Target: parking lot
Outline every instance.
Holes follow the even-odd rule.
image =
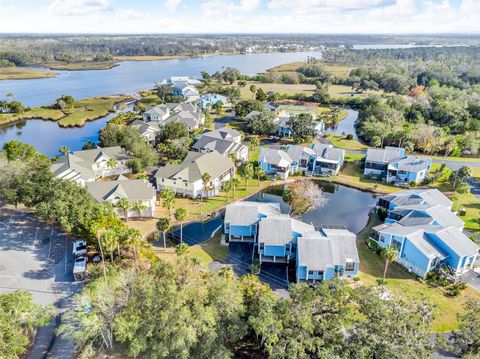
[[[30,292],[35,303],[55,306],[57,313],[62,311],[68,304],[73,293],[80,287],[81,283],[74,283],[72,274],[73,260],[71,253],[72,244],[70,239],[55,226],[51,226],[39,220],[30,212],[2,206],[0,210],[0,293],[7,293],[18,290],[25,290]],[[57,345],[60,340],[53,340],[54,328],[57,321],[53,321],[51,326],[40,328],[36,342],[29,357],[34,358],[43,358],[48,351],[56,350]],[[52,353],[49,357],[58,357]],[[59,357],[69,357],[61,354]]]

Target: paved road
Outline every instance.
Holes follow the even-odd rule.
[[[32,213],[22,212],[0,207],[0,293],[6,293],[18,290],[26,290],[30,292],[35,303],[46,305],[53,305],[59,315],[66,308],[73,293],[80,288],[80,283],[72,283],[73,278],[71,274],[73,263],[71,252],[71,244],[68,238],[58,231],[35,218]],[[32,359],[47,358],[73,359],[73,344],[54,337],[54,331],[60,320],[57,316],[50,325],[39,328],[33,348],[27,357]]]

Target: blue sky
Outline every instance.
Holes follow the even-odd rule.
[[[480,0],[0,0],[0,32],[115,33],[291,33],[480,33]]]

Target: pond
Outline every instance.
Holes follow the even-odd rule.
[[[326,225],[329,226],[336,225],[345,227],[353,233],[357,234],[367,225],[369,212],[376,204],[376,195],[345,186],[316,181],[322,188],[328,201],[324,207],[305,213],[302,217],[302,221],[318,226]],[[191,245],[200,243],[208,239],[217,228],[222,224],[221,215],[205,223],[200,222],[190,223],[183,228],[184,241]],[[283,214],[289,212],[289,206],[282,199],[281,195],[282,191],[282,187],[271,187],[262,192],[252,196],[247,200],[279,203]],[[175,233],[178,238],[179,230],[176,228]]]
[[[171,76],[193,76],[198,77],[203,70],[211,73],[222,70],[227,67],[238,68],[243,74],[255,74],[275,66],[286,63],[306,60],[309,55],[318,58],[322,56],[321,52],[294,52],[290,53],[265,53],[242,55],[227,55],[155,61],[123,61],[117,67],[107,70],[71,71],[54,71],[58,73],[57,77],[41,79],[17,80],[8,80],[0,81],[0,99],[4,98],[8,92],[13,93],[15,100],[19,100],[28,106],[35,106],[50,105],[59,97],[64,94],[70,95],[77,98],[118,94],[128,94],[154,87],[155,83]]]
[[[359,139],[354,124],[358,117],[358,111],[353,110],[351,109],[347,109],[348,114],[346,118],[341,121],[334,127],[327,127],[325,130],[326,133],[337,135],[343,135],[352,134],[354,139],[358,141]]]

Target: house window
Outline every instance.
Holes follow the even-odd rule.
[[[225,223],[225,230],[229,230],[230,228],[230,223]]]
[[[353,262],[346,262],[345,266],[345,270],[348,271],[354,271],[355,269],[355,263]]]
[[[259,249],[262,250],[264,249],[264,243],[260,243],[259,245]]]
[[[392,241],[392,243],[397,249],[399,252],[401,249],[402,245],[400,241],[394,238]]]
[[[308,275],[311,276],[313,276],[315,273],[315,271],[308,271]]]
[[[384,243],[385,242],[385,238],[382,234],[380,237],[380,242]]]

